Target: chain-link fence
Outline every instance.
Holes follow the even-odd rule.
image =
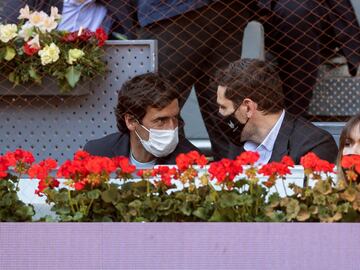
[[[322,121],[321,126],[326,126],[336,137],[343,126],[333,122],[343,122],[359,111],[360,79],[356,76],[360,60],[360,29],[356,13],[360,8],[359,1],[340,0],[267,0],[249,1],[231,0],[213,1],[209,0],[177,1],[93,1],[82,0],[56,1],[31,1],[1,0],[1,19],[3,23],[18,23],[19,9],[28,4],[31,10],[41,10],[50,15],[52,6],[56,6],[63,17],[58,29],[73,31],[96,25],[104,27],[111,39],[157,40],[157,47],[151,43],[125,43],[127,47],[118,48],[114,44],[106,46],[108,74],[91,82],[91,86],[82,86],[90,92],[71,96],[61,96],[48,93],[42,95],[32,92],[38,86],[32,82],[15,88],[3,76],[0,97],[1,110],[0,137],[1,153],[21,146],[34,151],[41,158],[51,155],[60,160],[68,158],[77,148],[82,147],[87,141],[118,131],[113,111],[117,98],[117,93],[124,81],[136,75],[157,69],[175,85],[179,94],[180,108],[188,100],[182,113],[185,123],[185,136],[202,142],[203,151],[207,147],[206,140],[210,139],[213,151],[208,153],[216,159],[228,156],[229,147],[228,126],[218,114],[217,85],[213,83],[216,72],[243,56],[251,55],[251,49],[277,65],[284,95],[284,109],[297,117],[302,116],[314,121]],[[248,40],[243,41],[244,30],[249,21],[259,21],[262,26],[249,30]],[[1,65],[8,65],[8,61],[2,60]],[[154,61],[153,54],[156,54],[158,65]],[[50,85],[42,88],[51,89],[55,87]],[[206,128],[200,128],[203,122]]]

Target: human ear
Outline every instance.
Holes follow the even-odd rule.
[[[247,118],[251,118],[255,112],[257,108],[257,104],[255,102],[248,98],[245,98],[243,102],[243,103],[246,107],[246,114]]]
[[[136,127],[137,123],[138,124],[137,120],[133,116],[129,114],[125,114],[124,118],[126,125],[129,130],[130,131],[134,131]]]

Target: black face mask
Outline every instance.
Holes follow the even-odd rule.
[[[235,112],[236,112],[238,108],[236,108],[236,110],[232,113],[230,115],[224,116],[222,114],[218,113],[219,117],[227,124],[228,128],[223,131],[228,139],[230,141],[234,144],[238,146],[242,146],[241,139],[241,134],[244,127],[249,119],[247,120],[245,124],[241,124],[237,119],[235,116]]]

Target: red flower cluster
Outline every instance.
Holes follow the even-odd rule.
[[[59,181],[50,175],[50,172],[57,168],[57,162],[53,159],[46,159],[37,164],[32,165],[29,169],[28,171],[28,175],[32,178],[36,178],[40,180],[38,185],[38,189],[34,192],[42,197],[43,190],[47,188],[51,188],[51,189],[59,186]]]
[[[12,152],[8,152],[4,155],[4,159],[7,160],[7,166],[12,166],[16,172],[21,173],[23,174],[27,172],[27,171],[31,165],[31,164],[35,162],[35,158],[31,152],[20,149],[16,149],[16,150]]]
[[[96,34],[88,29],[83,29],[79,36],[79,31],[75,31],[73,32],[67,33],[62,37],[62,41],[66,42],[73,43],[81,41],[87,41]]]
[[[345,155],[344,157],[343,155],[341,162],[341,166],[345,169],[349,169],[353,171],[356,175],[348,174],[347,172],[348,177],[354,178],[351,180],[356,180],[360,174],[360,155]]]
[[[260,157],[258,152],[247,151],[240,154],[240,155],[236,157],[236,160],[242,165],[252,165],[259,160],[259,156]]]
[[[182,153],[177,156],[176,159],[176,164],[180,172],[183,172],[189,168],[193,165],[198,165],[202,167],[206,165],[208,161],[204,155],[200,155],[197,151],[190,151],[190,152],[186,154]]]
[[[0,157],[0,179],[5,178],[8,174],[8,168],[9,166],[8,161],[5,157],[1,156]]]
[[[163,183],[168,187],[170,187],[172,185],[171,181],[172,179],[176,179],[178,178],[178,174],[176,168],[170,168],[167,166],[158,166],[158,167],[153,169],[151,174],[153,177],[157,177],[161,179],[162,183]]]
[[[287,174],[291,174],[289,167],[294,167],[294,163],[292,159],[288,156],[284,156],[280,162],[271,162],[262,166],[259,170],[259,173],[269,177],[267,181],[263,183],[266,186],[270,188],[271,187],[275,184],[278,175],[279,176],[283,177],[287,175]]]
[[[33,46],[29,45],[28,41],[27,44],[26,42],[23,46],[23,50],[26,55],[31,56],[32,56],[37,53],[40,49],[40,48]]]
[[[108,38],[107,34],[106,33],[103,28],[99,28],[95,31],[95,35],[98,41],[98,46],[101,47],[105,44],[105,42]]]
[[[334,172],[334,169],[335,165],[325,160],[320,159],[315,153],[311,152],[300,158],[300,164],[304,167],[305,171],[305,173],[319,172],[330,173]]]
[[[118,175],[126,177],[130,174],[134,172],[136,168],[130,164],[128,158],[120,156],[112,159],[107,157],[93,156],[86,152],[79,149],[74,155],[74,160],[67,160],[59,169],[57,175],[58,177],[62,177],[67,179],[71,179],[74,183],[74,188],[78,190],[85,188],[85,186],[89,184],[91,187],[97,186],[110,178],[110,174],[114,173],[118,169]]]
[[[346,169],[355,168],[355,169],[360,175],[360,155],[344,155],[341,161],[341,166]]]
[[[242,164],[236,160],[224,159],[220,160],[222,161],[217,162],[213,162],[210,164],[209,171],[211,179],[217,178],[217,183],[220,184],[226,182],[232,182],[237,175],[241,173],[242,173],[243,169],[242,168]]]
[[[20,149],[17,149],[13,152],[8,152],[5,154],[5,158],[8,160],[9,164],[9,166],[18,166],[16,165],[20,162],[21,163],[31,164],[35,162],[35,159],[32,153],[31,152]]]
[[[136,168],[135,166],[131,164],[128,158],[121,156],[113,158],[113,162],[114,162],[116,167],[119,168],[120,168],[120,170],[118,174],[123,175],[131,174],[135,172]]]
[[[79,36],[79,31],[71,32],[72,33],[67,33],[62,37],[62,41],[65,42],[72,43],[81,42],[79,41],[85,42],[94,37],[96,38],[98,42],[98,46],[101,47],[105,44],[105,42],[108,38],[107,34],[106,33],[103,28],[99,28],[94,32],[93,32],[88,29],[83,29]]]

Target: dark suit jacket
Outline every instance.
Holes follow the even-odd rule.
[[[143,27],[154,22],[166,19],[200,8],[209,4],[217,0],[185,0],[181,1],[175,0],[138,0],[137,3],[138,18],[139,24]]]
[[[300,158],[309,152],[313,152],[321,158],[330,162],[335,163],[338,151],[338,148],[335,141],[330,133],[314,125],[310,122],[300,117],[296,118],[285,112],[285,116],[274,145],[273,152],[270,161],[280,161],[284,155],[289,155],[294,160],[295,164],[300,164]],[[242,152],[245,151],[243,147],[233,145],[230,149],[229,154],[229,158],[233,159]]]
[[[130,138],[128,133],[117,132],[106,136],[102,138],[90,141],[84,146],[84,150],[88,152],[93,155],[111,157],[122,156],[129,157],[130,153]],[[162,158],[157,159],[156,164],[176,164],[176,157],[181,153],[186,153],[195,150],[201,152],[197,148],[186,139],[179,139],[179,143],[177,147],[174,152],[167,156]]]

